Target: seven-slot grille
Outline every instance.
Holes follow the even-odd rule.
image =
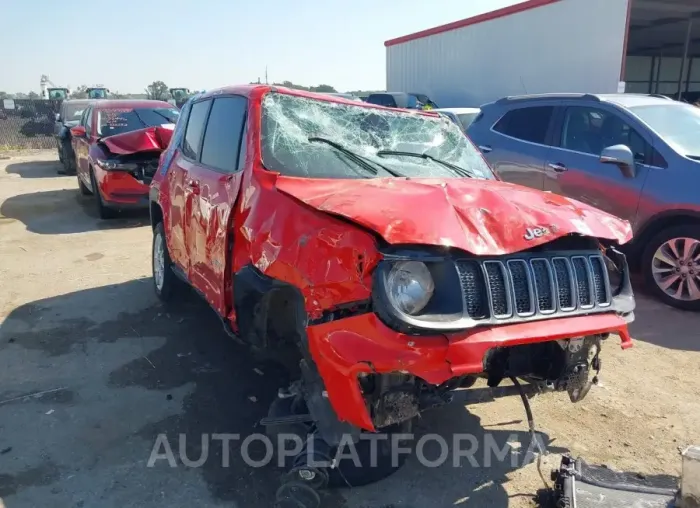
[[[474,320],[485,320],[497,322],[507,320],[523,320],[556,314],[561,315],[600,311],[610,308],[612,299],[606,264],[601,254],[582,253],[578,254],[546,255],[523,258],[480,260],[458,260],[456,264],[461,283],[466,316]]]

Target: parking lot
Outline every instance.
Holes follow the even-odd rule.
[[[271,507],[281,471],[272,465],[252,469],[232,455],[230,467],[222,467],[221,447],[212,447],[202,467],[169,466],[164,459],[146,467],[158,435],[165,435],[174,447],[183,433],[189,458],[198,457],[201,434],[236,433],[245,436],[262,429],[255,427],[283,379],[271,366],[256,363],[247,350],[225,335],[215,314],[194,295],[171,309],[161,307],[152,291],[150,275],[151,232],[146,214],[132,214],[114,221],[99,221],[91,199],[79,196],[75,177],[57,175],[55,150],[10,155],[0,162],[0,497],[6,507],[141,507],[182,506]],[[632,326],[635,348],[622,352],[613,337],[605,344],[601,382],[582,403],[573,406],[563,394],[534,399],[535,422],[552,452],[544,460],[545,477],[565,451],[614,468],[649,474],[679,474],[679,448],[700,442],[700,316],[671,309],[638,292],[637,320]],[[533,463],[514,469],[509,460],[489,467],[453,466],[452,461],[431,469],[411,458],[406,466],[387,480],[370,486],[330,493],[325,505],[361,508],[476,506],[535,506],[532,496],[543,486]],[[527,425],[519,398],[511,398],[466,408],[458,404],[428,414],[418,422],[419,432],[437,432],[448,440],[457,432],[471,433],[481,441],[487,432],[502,444],[516,436],[527,443]]]

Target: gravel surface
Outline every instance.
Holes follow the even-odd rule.
[[[43,506],[120,508],[176,506],[264,508],[271,506],[282,470],[273,465],[252,469],[240,459],[241,443],[232,445],[229,467],[224,468],[221,441],[208,441],[208,459],[199,467],[172,466],[164,459],[147,464],[161,434],[176,454],[196,461],[202,451],[201,434],[234,433],[244,437],[262,430],[256,426],[283,380],[279,372],[254,360],[246,349],[225,336],[216,315],[192,294],[174,308],[162,308],[153,294],[150,276],[151,233],[146,215],[132,214],[113,221],[99,221],[90,199],[78,196],[76,177],[58,176],[55,152],[39,151],[0,159],[0,507],[19,508]],[[550,452],[542,466],[546,479],[564,451],[584,456],[588,461],[649,475],[678,475],[680,463],[679,448],[700,441],[700,315],[673,310],[639,293],[637,319],[632,328],[636,347],[623,353],[615,336],[604,345],[602,381],[581,404],[572,405],[564,394],[537,398],[532,402],[537,427]],[[331,492],[323,502],[327,507],[375,508],[472,506],[476,507],[537,506],[533,496],[543,486],[534,462],[521,460],[529,444],[523,408],[517,397],[466,407],[458,403],[426,414],[418,423],[417,434],[436,433],[453,445],[456,433],[470,433],[479,445],[475,464],[463,456],[455,468],[452,456],[439,467],[426,467],[413,455],[404,468],[384,481],[366,487]],[[490,444],[513,453],[487,467],[481,450]],[[432,437],[421,451],[425,458],[436,461],[440,455],[439,439]],[[254,459],[261,459],[265,450],[257,442],[247,448]]]

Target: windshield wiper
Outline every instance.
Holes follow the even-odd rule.
[[[426,153],[420,153],[404,151],[384,150],[380,150],[375,154],[379,156],[391,155],[398,156],[416,157],[432,161],[448,168],[454,171],[458,174],[465,177],[474,178],[473,174],[465,169],[451,163],[434,157]]]
[[[398,177],[406,177],[403,175],[357,153],[332,140],[321,137],[309,137],[308,142],[321,142],[329,145],[348,156],[352,160],[376,176],[378,173],[377,166],[393,176]]]

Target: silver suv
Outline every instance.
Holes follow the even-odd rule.
[[[603,95],[579,94],[549,94],[536,96],[508,97],[482,106],[482,112],[468,129],[468,134],[500,177],[504,180],[574,198],[629,221],[636,235],[626,252],[632,263],[643,275],[651,291],[663,301],[675,307],[700,311],[700,108],[659,96],[627,94]]]

